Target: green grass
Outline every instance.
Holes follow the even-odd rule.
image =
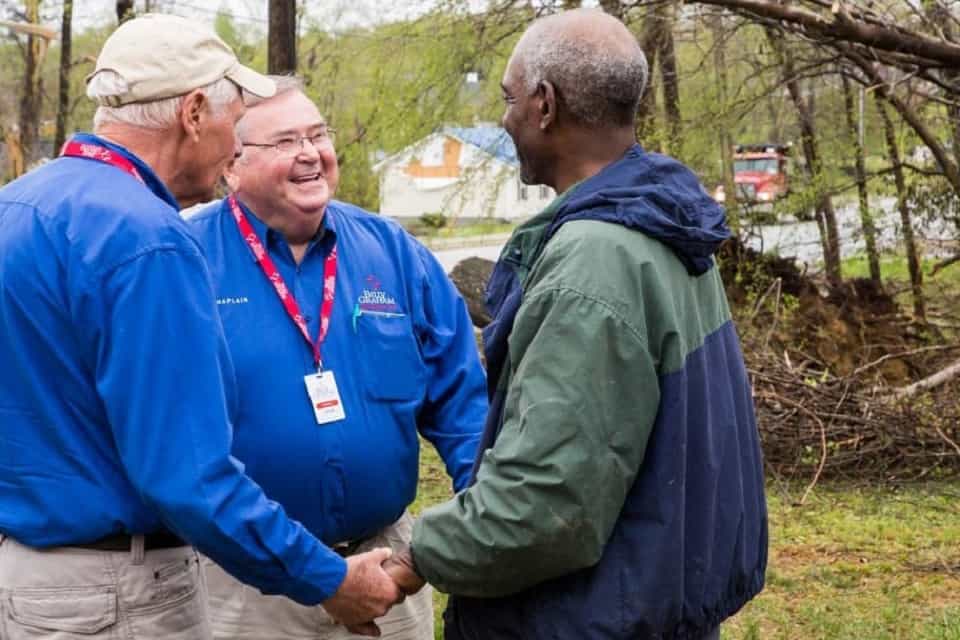
[[[803,487],[791,486],[768,490],[771,542],[766,590],[724,626],[724,640],[815,638],[845,640],[960,640],[960,482],[905,486],[896,488],[819,485],[804,506],[796,504]]]
[[[883,254],[880,260],[881,276],[883,280],[909,281],[909,272],[906,257],[902,255]],[[869,277],[869,265],[865,255],[859,255],[843,261],[841,265],[842,273],[845,278],[860,277]],[[955,289],[960,289],[960,265],[954,265],[943,270],[931,279],[951,285]],[[928,259],[921,261],[921,270],[925,279],[930,279],[930,274],[933,266],[939,261]]]
[[[420,225],[416,226],[414,232],[418,237],[427,238],[466,238],[487,235],[511,233],[515,226],[513,223],[508,223],[497,220],[491,220],[461,225],[455,224],[437,229]]]
[[[796,504],[805,489],[800,485],[773,485],[768,488],[771,540],[766,590],[723,626],[723,640],[960,640],[960,481],[892,487],[819,484],[803,506]],[[451,496],[450,481],[432,448],[424,444],[419,495],[412,510],[416,513]],[[446,597],[436,593],[437,638],[443,638],[440,617]]]
[[[417,516],[423,509],[442,502],[452,497],[453,493],[451,481],[447,475],[443,464],[435,450],[428,442],[421,440],[421,455],[420,474],[417,497],[409,510]],[[443,636],[442,614],[446,605],[447,596],[434,590],[434,602],[435,636],[436,640],[442,640]]]

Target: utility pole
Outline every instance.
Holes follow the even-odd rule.
[[[118,23],[121,24],[127,20],[135,16],[134,0],[117,0],[115,6]]]
[[[40,36],[28,31],[27,42],[24,52],[24,67],[23,90],[20,102],[20,109],[18,121],[18,143],[22,166],[14,168],[14,177],[23,172],[30,161],[32,152],[39,136],[39,126],[42,95],[42,61],[47,49],[48,41]],[[25,14],[27,22],[31,24],[39,24],[39,0],[27,0],[25,4]]]
[[[268,50],[268,74],[294,74],[297,69],[296,40],[296,0],[269,0]]]
[[[63,0],[63,7],[61,27],[61,44],[59,74],[58,101],[56,131],[54,145],[54,153],[59,152],[65,141],[67,116],[69,108],[70,76],[72,49],[72,24],[73,0]]]

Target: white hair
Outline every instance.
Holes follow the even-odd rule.
[[[600,126],[606,123],[628,125],[633,122],[648,79],[648,65],[645,55],[636,40],[630,37],[630,43],[612,42],[603,36],[573,38],[563,31],[550,27],[563,13],[535,21],[517,48],[515,58],[521,70],[526,92],[533,94],[541,82],[548,81],[554,85],[572,117],[586,126]]]
[[[270,74],[266,76],[275,82],[276,90],[275,94],[269,98],[257,96],[248,92],[244,92],[244,100],[245,106],[249,109],[261,104],[264,102],[285,94],[296,91],[304,94],[304,82],[300,77],[292,75],[278,75]],[[245,117],[240,119],[236,127],[237,135],[243,138],[246,132],[245,121]],[[248,156],[244,155],[240,159],[241,161]]]
[[[183,99],[183,95],[140,103],[131,103],[116,107],[99,105],[94,116],[94,130],[108,123],[117,123],[152,129],[167,129],[176,122]],[[105,69],[93,76],[87,86],[87,96],[93,99],[120,94],[129,90],[126,82],[118,73]],[[228,105],[240,96],[240,89],[235,83],[227,78],[223,78],[200,88],[209,100],[214,113],[219,113]]]
[[[300,77],[292,75],[277,75],[271,74],[266,76],[273,81],[276,87],[275,97],[294,91],[304,92],[304,82]],[[244,102],[247,108],[254,107],[263,102],[272,98],[265,98],[246,92],[244,94]]]

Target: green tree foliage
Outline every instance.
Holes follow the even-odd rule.
[[[318,24],[309,25],[300,43],[300,73],[305,77],[308,93],[338,131],[338,152],[342,167],[339,197],[375,209],[379,206],[378,179],[371,166],[379,159],[404,149],[445,124],[469,125],[479,121],[498,121],[501,114],[499,82],[509,53],[531,15],[525,10],[511,10],[480,16],[468,14],[465,2],[449,5],[411,21],[331,34]]]

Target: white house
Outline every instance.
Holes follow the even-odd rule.
[[[449,218],[467,219],[492,218],[512,220],[530,217],[542,210],[556,196],[550,187],[523,185],[519,179],[519,164],[513,142],[501,127],[485,125],[467,128],[446,127],[378,163],[374,169],[380,173],[380,213],[397,218],[415,218],[427,213],[441,213]]]

